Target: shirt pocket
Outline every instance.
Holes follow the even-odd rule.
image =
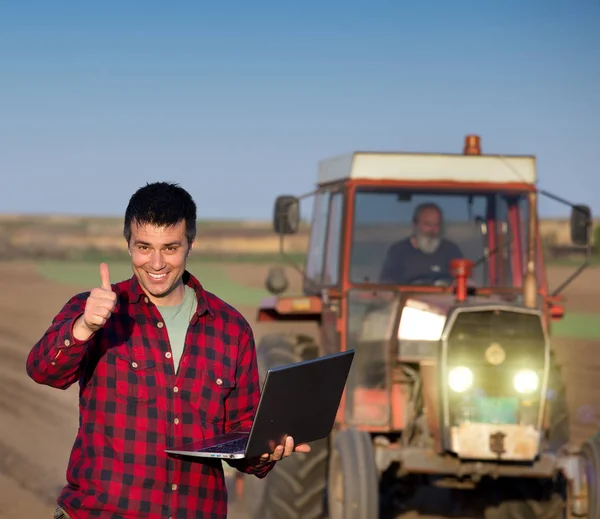
[[[157,393],[156,370],[156,361],[150,358],[143,358],[135,357],[125,353],[117,353],[115,358],[116,376],[115,375],[116,383],[115,391],[118,398],[129,403],[138,404],[148,404],[156,401]]]
[[[208,422],[213,425],[222,425],[225,420],[225,407],[226,399],[234,388],[235,383],[234,378],[227,370],[222,367],[202,370],[198,385],[193,392],[190,399],[192,405],[201,415]]]

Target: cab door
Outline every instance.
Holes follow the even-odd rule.
[[[343,222],[345,195],[344,190],[340,189],[330,193],[328,216],[328,224],[326,238],[325,257],[323,273],[323,282],[322,297],[323,301],[322,320],[322,343],[325,353],[333,353],[340,350],[340,332],[339,325],[341,321],[341,250],[343,243]]]
[[[340,350],[340,335],[338,329],[338,321],[340,317],[340,280],[342,236],[345,193],[342,186],[322,191],[316,195],[311,228],[311,236],[305,274],[304,293],[321,296],[323,304],[320,342],[324,354],[332,353]]]

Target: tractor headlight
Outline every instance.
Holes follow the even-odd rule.
[[[530,369],[525,369],[517,372],[513,379],[513,384],[516,391],[522,394],[529,394],[534,392],[538,389],[539,383],[539,378],[536,372]]]
[[[457,393],[461,393],[467,390],[472,386],[473,382],[473,372],[469,368],[465,367],[456,367],[451,369],[448,376],[448,383],[451,389]]]
[[[398,339],[403,340],[438,341],[441,337],[446,320],[446,316],[424,309],[418,308],[407,304],[402,311],[398,333]]]

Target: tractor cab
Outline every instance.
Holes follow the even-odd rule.
[[[499,294],[503,298],[513,301],[522,299],[526,274],[530,274],[530,282],[535,282],[534,293],[538,294],[537,304],[543,304],[548,293],[537,215],[536,161],[534,156],[481,155],[479,136],[467,136],[462,154],[367,152],[358,152],[324,160],[319,164],[317,187],[314,192],[298,197],[285,195],[277,198],[274,211],[274,230],[281,236],[298,232],[300,220],[300,199],[313,196],[309,244],[303,275],[305,295],[335,294],[361,288],[370,291],[392,290],[407,293],[455,293],[458,271],[468,274],[467,284],[471,293],[479,295]],[[591,218],[589,208],[565,203],[572,207],[571,232],[573,243],[585,249],[590,243]]]

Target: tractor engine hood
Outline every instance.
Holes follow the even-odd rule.
[[[397,341],[398,347],[397,360],[407,362],[438,361],[442,336],[449,317],[457,307],[475,309],[488,307],[495,304],[509,307],[514,306],[510,299],[501,295],[479,296],[470,296],[467,301],[457,302],[454,294],[411,294],[403,301],[398,293],[392,300],[383,298],[368,299],[364,303],[366,307],[359,306],[360,295],[356,293],[356,310],[350,311],[350,331],[357,334],[356,338],[361,341]]]
[[[498,295],[492,295],[487,297],[477,296],[470,296],[467,301],[457,302],[453,294],[414,294],[407,298],[401,312],[398,334],[399,340],[440,341],[448,315],[458,305],[466,307],[481,306],[492,304],[511,304],[508,300]]]
[[[406,299],[404,304],[400,309],[400,318],[397,337],[400,343],[404,344],[405,351],[402,356],[409,355],[411,348],[419,347],[428,349],[427,344],[431,347],[433,342],[437,344],[440,341],[449,316],[457,306],[468,308],[478,308],[496,304],[513,306],[510,300],[499,295],[484,296],[471,296],[465,301],[457,301],[453,294],[413,294]],[[433,355],[438,352],[431,351]]]
[[[456,306],[469,307],[484,305],[492,303],[507,303],[498,296],[484,297],[472,296],[466,301],[457,302],[453,294],[415,294],[408,297],[401,308],[399,308],[400,316],[397,332],[398,346],[398,360],[413,362],[426,360],[437,361],[440,343],[449,316]]]

